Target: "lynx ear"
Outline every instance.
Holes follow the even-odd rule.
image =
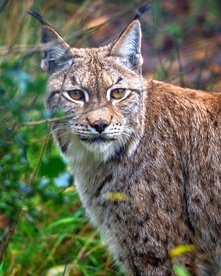
[[[112,56],[116,56],[121,62],[131,69],[136,71],[141,74],[143,59],[141,53],[141,39],[142,35],[141,32],[141,28],[139,20],[135,19],[130,23],[117,40],[113,45],[110,53]]]
[[[41,66],[43,70],[50,74],[62,69],[71,65],[73,59],[73,55],[71,53],[71,49],[70,47],[63,39],[45,20],[42,16],[35,12],[31,11],[30,10],[29,14],[36,18],[36,19],[42,23],[41,45],[42,59]]]

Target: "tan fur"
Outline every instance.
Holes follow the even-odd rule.
[[[126,275],[172,275],[172,261],[167,257],[171,249],[180,244],[195,243],[200,252],[215,253],[221,242],[221,94],[191,90],[156,81],[144,81],[141,73],[142,57],[140,53],[141,37],[140,24],[136,19],[127,28],[116,42],[105,47],[93,49],[70,49],[53,30],[53,47],[43,50],[43,60],[44,68],[49,74],[48,94],[47,105],[49,109],[63,108],[68,118],[53,125],[54,136],[64,155],[69,158],[71,168],[76,180],[75,184],[87,213],[93,223],[97,225],[106,239],[113,256],[120,264]],[[85,94],[90,100],[83,102],[72,102],[65,97],[65,92],[74,89],[86,90]],[[130,94],[124,99],[117,102],[107,97],[114,88],[125,88]],[[197,275],[215,275],[212,261],[206,269],[197,257],[195,261]],[[108,125],[101,135],[97,133],[93,124],[104,120]],[[192,261],[190,255],[180,257],[180,263],[190,268]],[[43,43],[51,43],[46,31]],[[43,28],[51,34],[52,30],[47,25]],[[95,140],[102,136],[104,141]]]

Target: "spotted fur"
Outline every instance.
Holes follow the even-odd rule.
[[[144,80],[141,73],[142,61],[141,50],[141,32],[139,20],[134,20],[120,36],[118,40],[105,47],[88,49],[71,49],[68,45],[54,29],[43,21],[42,48],[42,67],[49,75],[47,102],[48,109],[53,110],[61,108],[66,112],[66,118],[54,123],[52,128],[55,139],[64,155],[70,160],[70,167],[76,179],[75,183],[83,205],[92,223],[98,227],[104,236],[115,260],[119,262],[126,275],[149,275],[158,276],[172,275],[172,261],[167,257],[170,250],[180,244],[195,243],[200,253],[210,253],[217,252],[221,242],[221,93],[209,93],[178,87],[158,81]],[[210,269],[197,257],[193,263],[191,256],[187,255],[179,258],[180,263],[191,269],[194,262],[196,275],[216,275],[215,269]],[[86,91],[87,95],[85,102],[73,102],[64,97],[64,91],[79,89]],[[108,94],[115,88],[123,88],[129,93],[126,98],[119,101],[110,100]],[[99,135],[93,126],[93,122],[105,122],[105,130]]]

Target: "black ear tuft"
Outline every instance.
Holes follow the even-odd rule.
[[[42,16],[38,13],[34,11],[30,10],[29,12],[28,10],[28,14],[35,18],[36,19],[43,25],[48,25],[49,27],[49,25],[46,20],[45,20],[43,16]]]
[[[141,16],[150,9],[150,6],[146,3],[143,4],[143,5],[139,7],[136,14],[134,18],[134,20],[139,19],[140,19]]]
[[[50,26],[44,18],[39,14],[33,11],[29,11],[28,14],[32,16],[36,19],[42,24],[41,47],[42,57],[42,61],[41,66],[43,70],[50,74],[63,69],[69,65],[73,63],[73,57],[72,52],[70,47],[52,26]]]

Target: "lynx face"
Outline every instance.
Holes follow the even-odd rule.
[[[133,152],[135,138],[139,140],[142,131],[141,129],[142,119],[141,112],[145,89],[141,72],[142,58],[140,52],[141,34],[139,21],[136,20],[131,23],[120,37],[115,43],[102,48],[92,49],[71,49],[57,33],[48,25],[43,26],[42,42],[46,49],[43,53],[42,68],[48,72],[50,76],[49,79],[47,105],[50,110],[54,110],[59,108],[65,111],[66,119],[53,124],[53,131],[60,147],[65,155],[73,155],[73,148],[77,151],[86,150],[95,154],[103,154],[103,159],[107,160],[128,146]]]

